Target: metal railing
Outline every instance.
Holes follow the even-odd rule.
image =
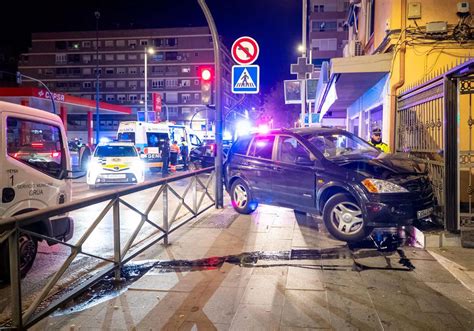
[[[113,272],[116,280],[120,280],[121,267],[160,241],[168,244],[170,234],[215,205],[215,199],[210,193],[210,187],[215,188],[211,184],[214,179],[214,166],[196,171],[137,185],[133,187],[116,190],[61,205],[0,220],[0,225],[9,227],[7,231],[0,235],[0,243],[8,241],[10,264],[11,316],[11,326],[18,329],[27,329],[48,315],[62,304],[74,297],[105,276]],[[61,266],[47,282],[40,293],[24,311],[22,307],[22,289],[19,260],[19,246],[18,241],[20,233],[25,233],[36,238],[67,246],[72,250]],[[89,227],[84,232],[75,244],[66,243],[56,239],[27,230],[24,227],[45,219],[94,205],[104,202],[108,202]],[[75,259],[81,254],[106,262],[94,276],[84,280],[79,286],[52,302],[40,311],[38,309]],[[104,257],[83,251],[83,245],[109,212],[112,211],[113,231],[113,257]],[[121,206],[127,208],[140,216],[140,220],[124,246],[121,245]],[[157,189],[151,201],[143,212],[122,198],[128,195],[153,188]],[[150,239],[139,247],[132,250],[134,243],[146,223],[158,230],[157,236]],[[150,220],[149,216],[160,197],[163,201],[162,223]],[[190,179],[183,193],[179,194],[169,183]],[[173,211],[170,210],[170,194],[180,201]],[[184,207],[188,212],[178,221],[178,214]],[[203,206],[203,201],[207,197],[211,204]],[[192,203],[185,201],[191,191]],[[199,177],[207,174],[207,180]],[[198,191],[202,191],[200,197]]]

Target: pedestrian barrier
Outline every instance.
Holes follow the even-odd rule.
[[[215,177],[214,166],[192,172],[141,184],[131,187],[108,192],[69,203],[0,220],[0,225],[9,229],[0,235],[0,243],[8,242],[10,263],[11,319],[11,327],[18,329],[27,329],[48,315],[64,303],[80,293],[108,274],[114,273],[116,280],[120,280],[122,266],[162,240],[164,244],[168,244],[170,234],[212,207],[215,203],[215,199],[209,192]],[[22,233],[26,233],[35,238],[46,240],[69,247],[72,251],[62,265],[47,282],[40,294],[36,296],[32,303],[22,309],[22,287],[20,273],[20,261],[18,237]],[[75,244],[66,243],[22,228],[37,221],[85,208],[103,202],[108,202],[91,225],[82,235]],[[44,308],[45,299],[52,297],[51,291],[74,260],[81,254],[97,259],[105,263],[94,276],[86,279],[76,288],[53,301]],[[109,211],[112,211],[113,227],[113,250],[107,258],[83,251],[83,244],[92,235]],[[125,245],[121,245],[121,207],[127,208],[140,216],[140,220]],[[155,189],[153,198],[143,212],[124,199],[124,197],[147,189]],[[138,247],[134,247],[134,243],[146,223],[158,230],[157,235]],[[162,223],[150,220],[150,214],[161,197],[163,204]],[[187,179],[191,180],[181,195],[169,184]],[[179,202],[174,211],[170,210],[170,194],[176,197]],[[189,212],[178,220],[179,212],[183,208]],[[211,203],[203,206],[206,196]],[[192,201],[191,205],[185,200],[190,197]],[[208,178],[199,178],[204,176]]]

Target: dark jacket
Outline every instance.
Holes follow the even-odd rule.
[[[166,140],[162,148],[162,157],[166,157],[169,158],[170,156],[170,146],[169,142],[166,142]]]
[[[186,156],[189,154],[189,151],[187,143],[184,141],[183,141],[180,147],[180,149],[181,155]]]

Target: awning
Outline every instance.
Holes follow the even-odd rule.
[[[329,111],[340,111],[345,110],[362,95],[369,89],[379,81],[390,71],[392,58],[392,53],[381,54],[349,57],[343,58],[333,58],[331,61],[330,78],[329,82],[325,88],[321,101],[316,107],[316,112],[321,112],[320,119]]]
[[[0,88],[0,98],[1,100],[18,104],[22,104],[22,100],[35,101],[27,103],[31,106],[52,112],[52,103],[48,92],[44,89],[25,87],[20,88]],[[56,107],[56,112],[59,112],[60,107],[66,107],[68,113],[77,114],[85,114],[88,112],[96,111],[96,101],[61,93],[52,92]],[[111,104],[103,102],[99,102],[99,109],[102,114],[132,114],[131,108],[123,106]]]

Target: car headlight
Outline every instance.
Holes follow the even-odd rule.
[[[377,179],[366,179],[362,181],[362,183],[367,190],[371,193],[403,193],[410,192],[406,189],[396,184],[392,183],[388,181]]]

